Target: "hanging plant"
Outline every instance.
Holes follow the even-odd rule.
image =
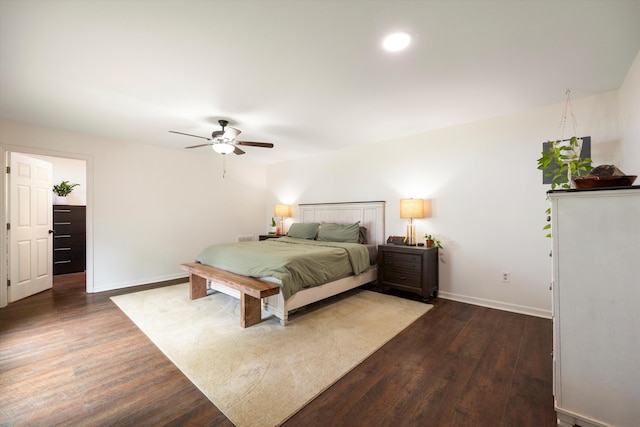
[[[567,140],[563,140],[549,141],[548,150],[542,151],[542,155],[538,160],[538,169],[544,171],[552,168],[544,174],[551,179],[551,189],[562,188],[571,188],[571,182],[574,178],[586,175],[592,168],[592,162],[591,158],[581,158],[580,153],[582,148],[579,140],[576,136],[572,136],[568,141],[568,145],[563,145]]]
[[[542,170],[545,176],[551,178],[551,189],[561,188],[566,189],[571,188],[571,183],[574,178],[586,175],[592,168],[592,159],[588,157],[581,158],[582,144],[582,139],[577,137],[577,125],[572,109],[570,98],[570,90],[566,90],[566,96],[565,108],[562,115],[560,125],[560,138],[547,144],[546,149],[542,151],[541,156],[537,161],[537,169]],[[568,111],[571,117],[574,135],[568,139],[562,139],[564,134]],[[550,230],[546,237],[551,237],[551,225],[550,221],[551,207],[545,211],[547,218],[547,223],[542,230]]]

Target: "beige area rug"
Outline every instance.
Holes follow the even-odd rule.
[[[190,301],[188,283],[113,297],[112,299],[182,372],[237,426],[278,426],[433,306],[371,291],[355,290],[311,306],[292,315],[286,327],[281,326],[277,318],[271,317],[257,325],[244,329],[240,327],[239,301],[222,293],[216,293],[197,300]]]

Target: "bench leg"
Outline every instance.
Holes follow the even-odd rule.
[[[261,322],[262,318],[261,311],[261,299],[257,298],[241,293],[241,299],[240,303],[241,313],[241,327],[245,328],[256,324]]]
[[[194,274],[190,274],[190,299],[192,300],[200,298],[207,296],[206,284],[206,280],[204,277],[198,276]]]

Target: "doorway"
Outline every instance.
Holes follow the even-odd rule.
[[[53,164],[52,180],[54,184],[66,181],[79,184],[71,194],[65,203],[72,205],[86,206],[86,234],[85,271],[76,274],[76,282],[78,277],[83,278],[85,292],[93,292],[93,271],[92,256],[93,252],[91,195],[92,183],[92,162],[90,157],[73,154],[62,153],[24,147],[6,147],[0,147],[0,154],[4,164],[8,161],[9,153],[19,153]],[[14,255],[10,253],[9,245],[4,243],[4,249],[0,255],[0,279],[0,307],[6,306],[8,302],[8,289],[6,280],[9,276],[7,268],[9,259]],[[11,202],[4,194],[0,198],[0,216],[7,220]],[[8,231],[2,226],[2,241],[8,242]],[[3,190],[7,190],[8,180],[3,173],[2,186]],[[58,202],[53,194],[53,205]],[[53,281],[54,287],[57,281],[55,275]]]

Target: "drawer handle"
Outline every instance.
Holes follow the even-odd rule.
[[[396,275],[396,278],[402,280],[407,280],[407,277],[406,276],[402,276]]]
[[[71,260],[66,260],[64,261],[58,261],[54,262],[54,264],[58,264],[71,263]]]
[[[54,251],[69,251],[72,249],[70,248],[58,248],[54,249]]]
[[[54,225],[71,225],[71,222],[55,222]]]
[[[55,212],[70,213],[72,211],[69,209],[54,209],[54,213]]]
[[[69,238],[72,236],[70,235],[61,235],[53,237],[57,239],[60,238]]]

